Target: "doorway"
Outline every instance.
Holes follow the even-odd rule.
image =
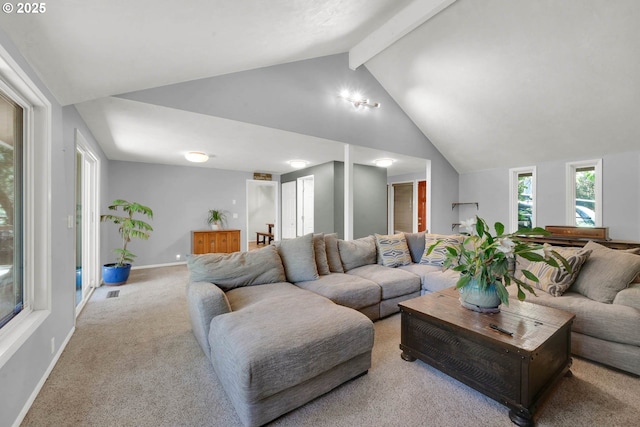
[[[417,180],[415,181],[399,182],[388,185],[388,233],[393,234],[403,232],[410,233],[426,231],[427,227],[427,189],[426,180]]]
[[[265,233],[270,234],[272,239],[276,241],[279,232],[277,199],[277,182],[257,180],[247,180],[247,242],[247,251],[258,247],[257,237],[257,233]],[[267,245],[270,240],[266,239]]]
[[[76,187],[75,191],[76,207],[75,223],[76,237],[76,261],[75,298],[76,316],[78,315],[99,283],[99,224],[98,209],[99,197],[99,161],[97,157],[92,151],[80,131],[76,129]]]

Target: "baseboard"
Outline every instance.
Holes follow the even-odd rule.
[[[182,265],[186,265],[186,261],[183,261],[179,262],[175,262],[159,264],[148,265],[138,266],[132,266],[131,270],[144,269],[152,268],[165,267]]]
[[[75,325],[70,331],[52,360],[44,375],[38,383],[34,390],[16,419],[12,427],[19,427],[22,422],[23,421],[32,405],[58,361],[62,353],[66,347],[75,331]]]

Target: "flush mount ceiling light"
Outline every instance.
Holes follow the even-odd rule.
[[[373,108],[379,108],[381,104],[377,102],[372,102],[367,98],[363,97],[360,93],[350,93],[349,91],[343,90],[339,95],[339,97],[352,104],[357,109],[362,107]]]
[[[387,167],[391,166],[394,162],[394,160],[389,158],[380,158],[382,159],[377,159],[373,161],[374,164],[379,167]]]
[[[185,154],[185,157],[188,161],[197,163],[201,163],[205,162],[209,159],[209,155],[208,154],[202,152],[192,151]]]
[[[288,162],[290,166],[294,168],[299,169],[306,167],[306,166],[310,163],[304,160],[291,160]]]

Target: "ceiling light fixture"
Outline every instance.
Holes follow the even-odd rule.
[[[308,161],[302,160],[291,160],[288,162],[291,167],[298,169],[305,168],[309,163]]]
[[[387,167],[391,166],[394,162],[394,160],[389,158],[380,158],[382,159],[377,159],[373,161],[374,164],[379,167]]]
[[[381,104],[378,102],[370,102],[369,98],[364,98],[361,94],[357,93],[351,93],[345,90],[340,93],[339,97],[353,104],[353,106],[357,109],[361,107],[374,108],[379,108]]]
[[[185,156],[186,159],[191,162],[200,163],[206,162],[209,158],[209,157],[210,156],[205,153],[201,152],[192,151],[186,153]]]

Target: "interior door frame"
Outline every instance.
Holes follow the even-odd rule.
[[[274,240],[280,240],[280,223],[279,182],[275,181],[260,180],[248,179],[246,182],[246,213],[245,218],[246,230],[244,242],[245,247],[240,250],[249,250],[249,242],[252,241],[249,231],[250,226],[249,222],[250,202],[249,192],[251,184],[258,184],[273,187],[274,193],[274,228],[273,230]]]
[[[76,309],[76,317],[80,314],[95,288],[100,286],[100,265],[99,256],[100,240],[99,223],[100,179],[100,160],[89,145],[79,129],[75,130],[75,147],[74,156],[80,153],[82,160],[82,173],[81,177],[82,187],[81,193],[82,213],[82,233],[81,248],[75,248],[82,252],[82,301],[76,306],[74,293],[74,305]],[[80,202],[76,199],[76,205]]]
[[[315,227],[315,177],[313,174],[300,177],[296,178],[296,225],[297,235],[301,236],[305,234],[305,230],[306,222],[304,218],[304,207],[305,203],[304,190],[304,182],[310,181],[313,183],[314,193],[313,205],[314,217],[314,229]]]

